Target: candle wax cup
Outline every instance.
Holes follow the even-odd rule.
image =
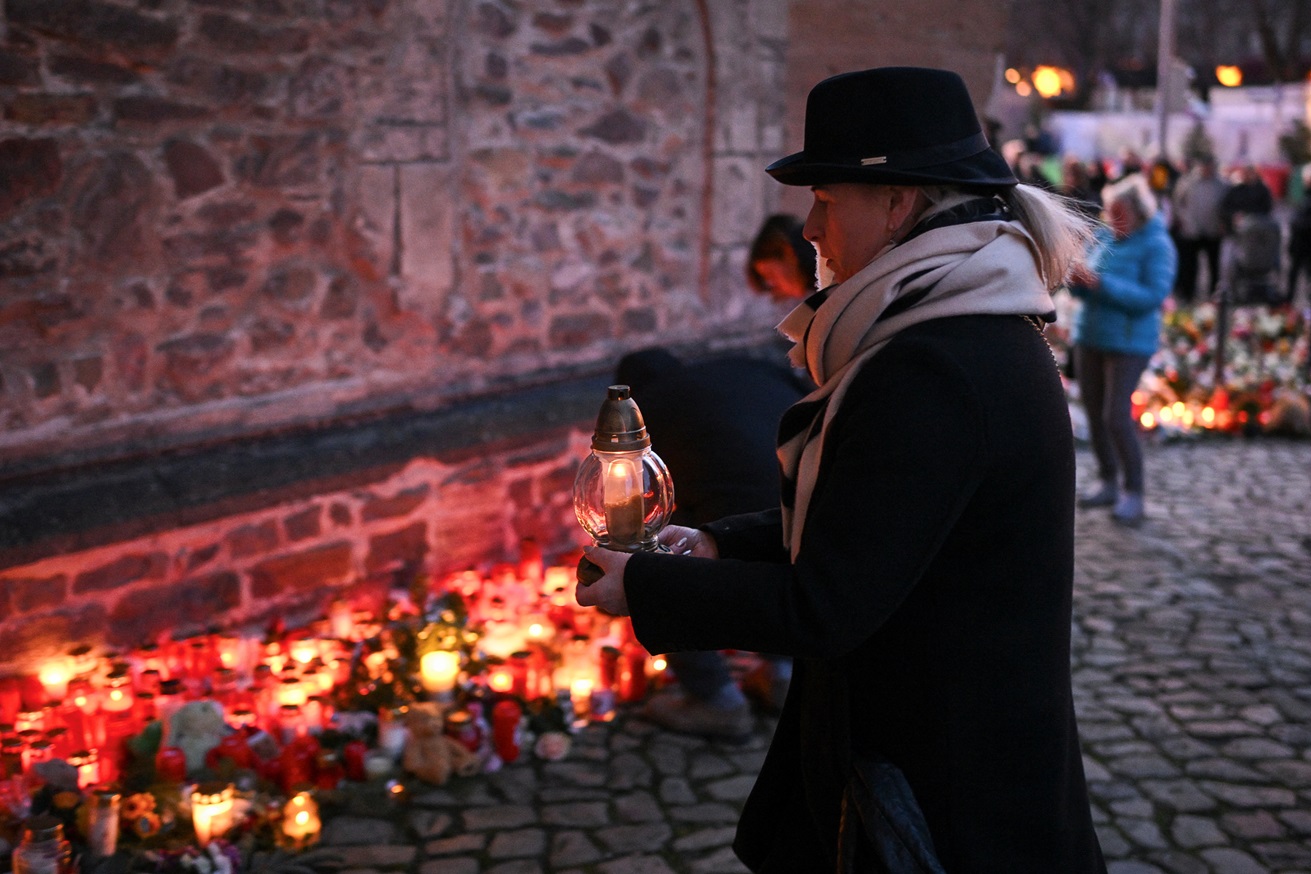
[[[642,492],[641,466],[631,459],[621,458],[610,462],[607,466],[603,482],[603,506],[608,536],[611,543],[622,545],[638,544],[642,539],[644,511]]]

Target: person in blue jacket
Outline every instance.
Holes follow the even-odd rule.
[[[1106,228],[1099,251],[1088,267],[1073,274],[1068,288],[1082,302],[1073,330],[1075,374],[1089,420],[1089,431],[1101,482],[1078,501],[1081,507],[1111,506],[1114,521],[1136,528],[1144,520],[1144,486],[1143,455],[1131,409],[1131,396],[1159,343],[1162,305],[1173,287],[1177,266],[1177,253],[1145,178],[1134,174],[1104,191]]]

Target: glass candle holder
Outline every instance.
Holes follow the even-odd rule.
[[[191,795],[192,821],[198,844],[204,846],[226,834],[232,823],[232,815],[234,803],[234,787],[230,784],[210,782],[198,785]]]
[[[289,798],[283,810],[282,833],[287,843],[295,849],[303,849],[314,844],[319,840],[322,825],[317,804],[309,791],[301,791]]]

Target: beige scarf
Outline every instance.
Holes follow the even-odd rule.
[[[783,478],[783,538],[794,560],[799,552],[807,507],[813,492],[828,427],[854,375],[900,330],[927,320],[966,314],[1011,314],[1041,316],[1053,311],[1053,300],[1038,272],[1036,244],[1020,223],[995,219],[950,225],[925,232],[883,252],[847,281],[831,287],[817,309],[807,302],[798,306],[778,325],[778,330],[795,344],[790,355],[795,364],[805,367],[818,388],[787,411],[780,426],[778,454]]]

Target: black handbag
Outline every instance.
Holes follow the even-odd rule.
[[[928,826],[910,787],[900,769],[890,761],[876,756],[854,757],[842,800],[838,844],[838,874],[946,874],[936,856]]]

